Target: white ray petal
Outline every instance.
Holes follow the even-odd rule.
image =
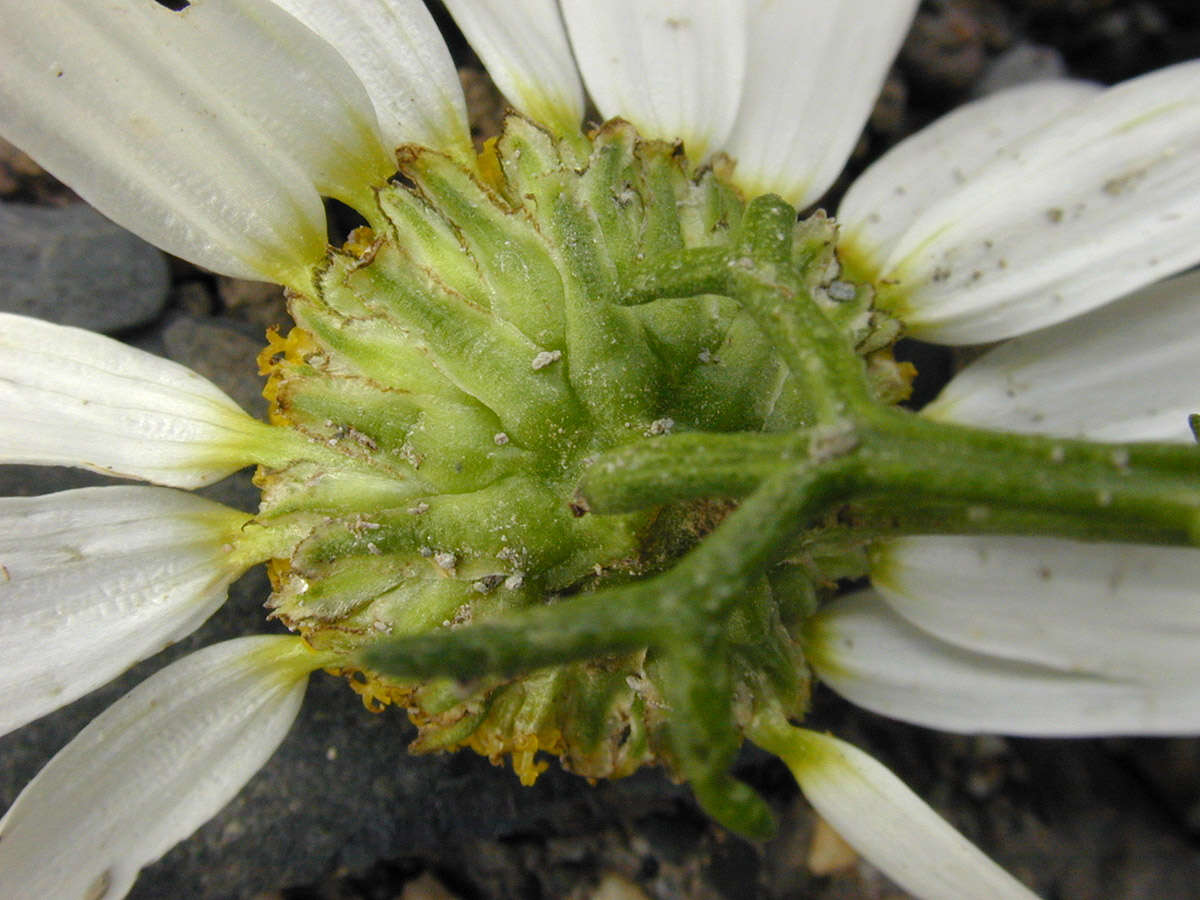
[[[355,3],[332,3],[327,0],[273,0],[326,40],[345,58],[370,96],[387,147],[416,143],[446,151],[463,158],[473,153],[463,93],[456,69],[436,24],[422,0],[361,0]]]
[[[744,0],[613,0],[600,4],[587,0],[563,0],[562,7],[572,45],[589,92],[604,118],[620,117],[631,121],[645,137],[683,141],[690,157],[697,162],[726,142],[736,118],[746,70],[748,16]]]
[[[905,890],[925,900],[1032,900],[1032,893],[982,853],[879,762],[852,745],[831,736],[802,728],[775,729],[762,743],[788,765],[810,803],[840,836]]]
[[[1032,136],[1014,141],[965,185],[921,214],[894,247],[880,274],[882,304],[897,311],[915,336],[944,343],[968,343],[1007,338],[1071,318],[1200,261],[1200,168],[1193,163],[1200,150],[1200,61],[1177,65],[1107,89]]]
[[[576,132],[583,116],[584,96],[556,0],[445,0],[445,5],[487,68],[496,85],[517,110],[561,134]]]
[[[233,552],[238,529],[249,516],[202,498],[169,489],[123,486],[74,490],[40,497],[0,499],[0,660],[0,734],[6,733],[101,686],[133,664],[191,633],[223,603],[228,585],[253,561]]]
[[[921,414],[935,419],[1016,431],[1111,441],[1195,441],[1188,424],[1188,415],[1200,411],[1200,273],[1191,273],[1162,282],[1072,321],[1011,340],[981,357],[953,378],[936,400],[922,409]]]
[[[0,462],[74,466],[188,489],[211,483],[253,462],[264,462],[285,434],[250,417],[210,382],[185,367],[92,332],[0,312]]]
[[[113,220],[172,253],[227,274],[304,285],[304,269],[319,259],[325,247],[324,218],[318,190],[352,203],[361,199],[371,180],[384,177],[395,167],[382,148],[367,95],[339,55],[304,26],[266,0],[196,0],[179,13],[145,0],[113,0],[102,5],[53,0],[32,4],[17,0],[0,0],[0,49],[6,62],[0,71],[0,120],[5,135]]]
[[[119,898],[129,891],[139,871],[216,814],[267,760],[285,736],[300,707],[309,672],[319,664],[297,637],[257,636],[223,642],[190,655],[156,673],[101,714],[49,762],[19,796],[0,822],[0,895],[11,900],[43,900],[47,898]]]
[[[321,193],[352,203],[361,202],[373,183],[380,182],[395,171],[395,162],[383,147],[371,100],[351,68],[335,49],[269,0],[192,0],[183,12],[163,14],[163,8],[140,0],[116,0],[122,11],[131,16],[147,8],[152,12],[141,15],[150,36],[158,41],[157,53],[169,55],[172,66],[186,65],[194,71],[185,84],[192,93],[229,106],[217,114],[235,116],[251,123],[301,166]]]
[[[835,3],[784,3],[773,0],[750,0],[746,76],[740,108],[731,136],[722,148],[738,161],[734,178],[750,196],[774,191],[801,209],[817,200],[837,178],[860,135],[917,7],[917,0],[894,0],[885,4],[872,0],[847,0]]]
[[[1043,131],[1065,113],[1101,91],[1101,86],[1084,81],[1048,80],[1018,86],[959,107],[893,147],[854,181],[838,208],[839,250],[861,265],[866,273],[877,274],[897,243],[923,212],[970,180],[1007,145]]]
[[[872,558],[872,581],[891,607],[911,622],[939,639],[988,655],[1108,678],[1166,683],[1189,674],[1200,682],[1200,595],[1200,549],[1088,543],[1034,537],[938,536],[903,538],[887,542]]]
[[[875,594],[864,592],[837,600],[810,621],[806,635],[806,653],[819,677],[851,702],[883,715],[943,730],[965,733],[987,732],[1037,736],[1089,736],[1110,734],[1179,735],[1200,732],[1200,681],[1189,670],[1158,682],[1117,679],[1086,671],[1067,671],[980,654],[942,641],[904,619]]]

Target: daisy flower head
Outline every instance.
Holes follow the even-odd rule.
[[[841,740],[801,725],[816,677],[862,707],[951,731],[1049,735],[1194,733],[1200,723],[1196,655],[1200,458],[1190,444],[1200,278],[1183,273],[1200,259],[1200,65],[1186,62],[1108,89],[1071,80],[1032,84],[965,106],[899,145],[856,179],[832,218],[811,208],[843,169],[917,2],[450,1],[445,4],[515,110],[480,153],[472,144],[457,74],[432,18],[420,0],[201,0],[168,6],[151,0],[3,1],[0,131],[115,221],[170,252],[219,273],[283,284],[296,328],[270,334],[260,360],[271,421],[258,422],[196,373],[98,335],[11,315],[0,316],[0,462],[77,466],[148,483],[0,500],[0,721],[7,733],[85,694],[202,624],[244,570],[266,563],[272,616],[293,632],[222,641],[165,667],[96,718],[23,790],[0,823],[0,895],[121,897],[139,872],[228,802],[284,738],[315,669],[344,674],[370,707],[403,706],[418,728],[415,751],[471,747],[534,781],[550,755],[587,778],[617,777],[654,763],[689,782],[700,804],[724,826],[760,838],[773,827],[766,803],[728,770],[744,738],[780,756],[826,821],[906,890],[930,898],[1030,896],[872,758]],[[1013,338],[968,367],[919,416],[900,409],[914,373],[890,352],[903,333],[951,345]],[[260,508],[242,512],[186,492],[255,465]],[[329,247],[322,197],[350,205],[367,223]],[[873,583],[872,589],[837,596],[838,583]],[[584,123],[587,96],[603,121]]]

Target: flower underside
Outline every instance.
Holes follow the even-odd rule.
[[[843,579],[866,575],[873,541],[902,534],[1015,532],[1149,543],[1190,543],[1198,534],[1192,449],[1165,445],[1112,446],[1044,437],[1004,435],[914,417],[894,407],[907,395],[913,371],[890,354],[901,324],[873,306],[873,289],[841,278],[836,226],[820,212],[805,220],[776,196],[744,199],[731,184],[725,159],[697,169],[672,144],[641,140],[629,124],[614,119],[584,140],[558,139],[515,115],[472,171],[432,149],[401,147],[398,177],[377,189],[368,222],[312,272],[313,290],[288,292],[295,330],[272,338],[261,359],[273,423],[295,431],[289,455],[257,472],[273,587],[271,613],[335,659],[369,706],[403,705],[419,728],[417,752],[469,746],[497,761],[510,754],[521,780],[532,783],[552,752],[572,771],[593,778],[623,775],[657,762],[691,783],[701,803],[724,824],[749,834],[768,834],[771,816],[759,797],[727,773],[742,736],[762,734],[807,708],[810,686],[805,657],[824,654],[816,600]],[[1054,478],[1029,478],[1030,468],[1050,465]]]
[[[616,120],[595,134],[589,151],[555,140],[524,119],[513,118],[490,154],[494,176],[487,184],[441,154],[416,147],[401,151],[400,179],[377,191],[382,227],[361,229],[314,274],[315,292],[289,296],[298,327],[263,351],[273,422],[296,428],[330,455],[257,474],[264,498],[259,520],[298,535],[289,555],[272,561],[273,613],[319,648],[350,655],[382,638],[502,620],[510,614],[662,571],[717,525],[732,506],[724,500],[682,500],[621,514],[591,515],[578,486],[586,465],[607,450],[676,432],[786,432],[815,423],[804,394],[751,315],[729,298],[713,294],[664,298],[628,306],[627,294],[641,262],[667,252],[736,246],[746,205],[717,167],[693,168],[673,144],[640,140],[630,125]],[[488,676],[465,688],[448,680],[413,681],[355,669],[353,683],[371,705],[393,702],[406,706],[420,728],[417,751],[468,745],[495,759],[510,753],[521,779],[531,782],[546,763],[533,760],[538,749],[560,755],[569,769],[590,777],[619,776],[671,755],[661,736],[667,708],[658,655],[644,649],[558,665],[514,677]],[[794,628],[800,611],[760,578],[730,628],[735,683],[768,673],[787,710],[802,712],[809,692]],[[794,229],[795,271],[826,309],[851,329],[862,352],[878,350],[896,329],[870,308],[870,292],[836,280],[835,226],[819,215]],[[905,389],[897,368],[880,367],[893,394]]]

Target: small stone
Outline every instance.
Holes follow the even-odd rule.
[[[263,380],[257,373],[256,356],[262,348],[262,342],[232,327],[220,324],[216,320],[179,316],[173,320],[164,328],[162,336],[167,355],[172,359],[185,365],[212,381],[248,412],[259,417],[265,417],[268,405],[262,395]]]
[[[883,135],[896,139],[903,135],[909,100],[907,84],[899,72],[893,71],[888,76],[882,88],[870,115],[869,123],[873,130]]]
[[[483,141],[500,134],[507,103],[492,81],[484,71],[478,68],[466,66],[458,70],[459,79],[462,86],[472,138],[476,141],[478,147],[482,148]]]
[[[431,873],[425,872],[405,885],[398,900],[457,900],[457,895],[453,893],[447,888]]]
[[[202,318],[211,316],[214,311],[214,298],[209,288],[203,283],[196,281],[189,281],[178,285],[171,291],[170,300],[171,307],[188,315]]]
[[[818,818],[814,828],[806,862],[811,873],[817,876],[828,876],[836,872],[848,869],[858,861],[858,853],[824,819]]]
[[[0,138],[0,197],[18,202],[24,202],[42,205],[60,206],[78,203],[78,199],[72,191],[40,167],[37,162],[17,147]]]
[[[486,594],[491,592],[506,580],[504,575],[500,574],[491,574],[477,580],[473,583],[473,588],[477,593]]]
[[[944,2],[921,6],[900,55],[904,69],[911,79],[930,89],[945,91],[960,91],[969,88],[979,75],[986,62],[986,31],[976,9],[964,3]]]
[[[611,872],[604,875],[600,882],[590,896],[590,900],[648,900],[648,895],[634,882],[616,873]]]
[[[232,317],[248,322],[260,330],[276,327],[286,330],[292,321],[288,312],[282,288],[274,284],[236,279],[222,276],[217,281],[218,295],[223,305]]]
[[[1060,52],[1056,48],[1021,41],[989,63],[981,78],[972,89],[972,95],[980,97],[1022,84],[1042,80],[1060,78],[1067,76],[1067,65]]]
[[[26,153],[7,141],[0,139],[0,168],[16,176],[33,177],[44,175],[44,170]]]
[[[155,248],[83,204],[55,207],[8,204],[0,206],[0,307],[9,312],[106,333],[119,332],[145,324],[158,317],[167,302],[170,275],[165,257]]]

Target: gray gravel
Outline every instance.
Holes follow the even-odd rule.
[[[115,225],[83,203],[60,208],[6,203],[0,206],[0,309],[106,333],[126,331],[154,320],[164,309],[170,284],[167,260],[159,250]]]

